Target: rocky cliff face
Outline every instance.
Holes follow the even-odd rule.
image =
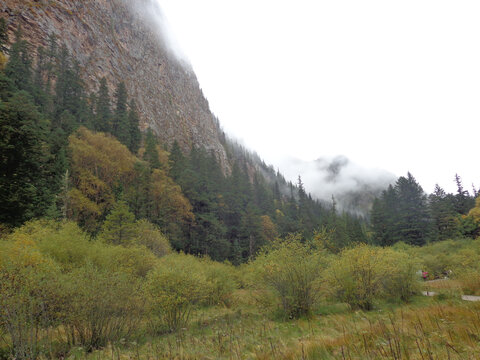
[[[143,129],[150,127],[165,143],[171,144],[175,138],[186,151],[194,144],[215,151],[225,170],[228,168],[226,153],[221,141],[222,133],[199,86],[197,79],[190,66],[175,57],[168,47],[158,25],[158,18],[153,17],[153,12],[158,11],[153,0],[39,0],[35,1],[19,0],[0,0],[0,16],[7,18],[12,39],[14,30],[21,24],[25,38],[35,46],[44,45],[49,34],[54,34],[65,44],[87,74],[85,80],[90,90],[97,90],[100,77],[106,77],[112,92],[116,84],[121,80],[125,81],[129,96],[135,99],[140,113]]]

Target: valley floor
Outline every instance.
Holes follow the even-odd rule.
[[[410,305],[402,305],[385,303],[377,305],[376,309],[370,312],[352,311],[345,304],[329,304],[317,309],[315,315],[310,319],[288,320],[279,319],[273,320],[245,302],[251,295],[239,290],[236,295],[238,303],[229,308],[211,308],[197,311],[192,319],[190,326],[176,333],[141,339],[138,343],[122,344],[112,344],[105,349],[88,355],[86,359],[180,359],[354,359],[480,359],[480,303],[461,301],[450,289],[432,297],[416,296]],[[78,356],[72,354],[71,359],[85,359],[85,354],[79,349]]]

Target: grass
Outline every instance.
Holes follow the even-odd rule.
[[[411,305],[383,303],[378,304],[376,310],[370,312],[352,311],[344,304],[327,304],[319,307],[312,318],[287,321],[276,320],[246,303],[236,305],[231,308],[220,307],[200,309],[195,312],[190,326],[175,333],[152,337],[144,336],[137,342],[126,344],[111,344],[105,349],[87,355],[71,354],[70,359],[132,359],[145,360],[236,359],[288,360],[327,359],[400,359],[423,360],[446,359],[480,359],[480,304],[423,297],[416,297]]]

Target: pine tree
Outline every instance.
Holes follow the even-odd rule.
[[[99,236],[102,240],[112,244],[121,245],[126,245],[131,244],[136,235],[135,216],[130,211],[125,201],[118,201],[115,205],[111,212],[107,217],[103,225],[101,234]]]
[[[128,121],[130,140],[128,148],[132,153],[136,154],[140,148],[141,136],[140,127],[140,123],[135,102],[132,99],[129,106]]]
[[[375,199],[372,207],[371,216],[371,221],[373,232],[373,240],[375,244],[382,246],[392,246],[395,242],[400,240],[396,234],[397,211],[398,202],[397,195],[392,185],[390,185],[387,190],[383,191],[380,197]]]
[[[22,38],[22,32],[20,26],[15,33],[15,41],[12,45],[10,51],[10,57],[5,70],[5,74],[12,80],[15,87],[20,90],[31,91],[32,75],[32,60],[30,52],[30,46],[28,42]]]
[[[129,147],[131,143],[130,129],[127,107],[127,93],[126,88],[124,82],[120,82],[117,87],[115,94],[115,101],[116,105],[114,113],[112,120],[112,134],[123,144]]]
[[[33,85],[32,87],[34,100],[36,105],[38,105],[42,113],[46,113],[48,109],[49,101],[48,95],[45,90],[45,86],[44,79],[46,76],[46,56],[45,49],[40,46],[37,50],[36,66],[35,66],[33,78]]]
[[[471,197],[468,191],[464,190],[461,178],[457,173],[455,176],[455,180],[457,187],[457,193],[455,196],[455,208],[458,213],[462,215],[466,215],[469,211],[471,209],[475,206],[475,198]]]
[[[106,78],[102,78],[100,81],[100,86],[97,95],[96,109],[96,113],[94,125],[94,129],[97,131],[106,132],[112,132],[111,117],[110,99],[107,84]]]
[[[50,151],[49,138],[49,124],[37,110],[29,95],[24,92],[17,92],[9,100],[0,105],[0,223],[5,223],[13,225],[19,225],[25,221],[43,215],[53,202],[52,183],[55,183],[55,174],[52,167],[53,156]]]
[[[395,189],[398,203],[397,207],[396,232],[397,239],[413,245],[424,245],[427,241],[429,233],[429,220],[426,196],[422,188],[416,181],[412,175],[408,173],[407,177],[401,177],[396,181]]]
[[[433,239],[444,240],[454,237],[457,231],[457,224],[456,219],[458,215],[455,210],[455,197],[451,194],[447,194],[437,183],[434,192],[429,197],[429,210],[432,222]]]
[[[170,175],[177,183],[182,184],[182,175],[186,168],[187,164],[187,160],[184,155],[176,139],[174,141],[170,150],[169,159],[170,171]]]
[[[151,167],[155,169],[159,169],[161,166],[159,159],[159,154],[157,149],[157,145],[158,143],[156,138],[151,129],[148,129],[146,135],[145,144],[145,148],[144,159],[149,162]]]
[[[8,26],[6,21],[5,18],[1,18],[0,21],[0,51],[3,55],[9,52],[8,45],[9,41],[8,30]]]

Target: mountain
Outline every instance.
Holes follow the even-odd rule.
[[[53,34],[64,43],[79,64],[83,73],[88,75],[84,79],[90,91],[96,91],[99,86],[99,78],[106,77],[112,95],[117,83],[124,80],[129,96],[135,99],[141,119],[141,129],[151,128],[165,144],[171,144],[176,139],[185,151],[190,149],[193,144],[214,152],[225,170],[229,167],[226,152],[222,142],[224,136],[217,121],[211,112],[190,64],[177,58],[162,33],[162,14],[154,0],[90,0],[82,1],[60,0],[0,0],[0,15],[7,19],[11,40],[18,25],[22,27],[23,35],[36,49],[39,45],[46,47],[48,36]]]
[[[0,16],[7,20],[10,39],[14,40],[14,33],[20,24],[25,39],[32,44],[32,52],[36,52],[39,47],[48,47],[48,37],[53,34],[66,47],[80,66],[88,91],[97,92],[101,78],[106,77],[110,94],[114,93],[116,85],[121,81],[125,82],[129,98],[135,99],[140,117],[142,131],[151,128],[164,144],[170,146],[176,139],[185,154],[195,145],[215,154],[224,173],[228,174],[236,160],[243,164],[252,183],[257,172],[261,173],[270,184],[278,183],[279,191],[290,197],[292,190],[283,177],[263,162],[259,156],[245,149],[226,137],[211,111],[190,64],[176,53],[168,40],[165,21],[156,0],[91,0],[83,1],[61,0],[0,0]],[[332,195],[336,198],[339,209],[354,213],[365,214],[369,211],[373,200],[387,185],[395,180],[391,174],[372,172],[353,166],[347,159],[321,159],[309,164],[302,162],[286,160],[286,165],[281,167],[289,180],[301,175],[309,192],[317,199],[330,203]]]

